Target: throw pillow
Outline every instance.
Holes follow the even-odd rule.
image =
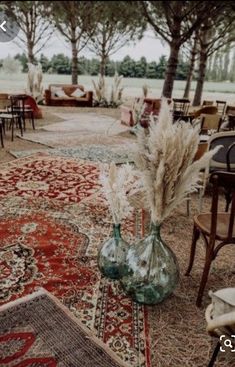
[[[71,94],[71,97],[79,98],[85,96],[86,93],[78,88]]]
[[[215,318],[223,314],[235,311],[235,288],[225,288],[219,290],[215,292],[209,291],[209,296],[211,297],[213,306],[213,318]]]
[[[64,98],[69,98],[65,93],[62,88],[58,88],[55,92],[55,97]]]

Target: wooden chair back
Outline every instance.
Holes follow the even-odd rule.
[[[235,115],[235,106],[231,106],[229,104],[226,108],[225,114],[228,115]]]
[[[209,131],[207,130],[214,130],[218,132],[220,128],[222,121],[222,119],[220,115],[218,114],[201,114],[201,132],[204,133]]]
[[[190,104],[190,100],[188,99],[183,98],[181,99],[177,98],[173,98],[173,114],[178,115],[187,115],[188,113],[189,106]]]
[[[210,100],[204,100],[202,104],[202,106],[212,106],[214,103],[213,99],[212,101]]]
[[[225,191],[230,193],[231,197],[231,204],[232,202],[231,208],[229,214],[228,228],[227,237],[225,241],[235,240],[235,237],[233,233],[234,224],[235,208],[235,173],[222,171],[213,172],[210,178],[210,181],[213,185],[212,201],[211,212],[211,226],[210,233],[211,231],[211,236],[215,238],[216,234],[217,225],[218,203],[220,189],[223,188]]]
[[[214,155],[210,161],[210,167],[214,169],[222,169],[227,170],[227,153],[229,148],[235,141],[235,131],[230,131],[226,132],[221,132],[213,134],[210,138],[208,142],[208,150],[212,149],[217,146],[222,145],[222,148]],[[233,150],[231,155],[230,153],[230,165],[231,171],[235,171],[235,150]]]
[[[227,102],[226,101],[216,100],[216,104],[218,109],[218,113],[222,115],[222,117],[225,113],[226,106]]]

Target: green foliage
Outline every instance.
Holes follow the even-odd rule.
[[[145,57],[141,57],[140,60],[136,61],[129,56],[125,56],[122,61],[115,61],[108,59],[106,63],[105,75],[111,77],[115,75],[115,72],[125,77],[157,79],[164,79],[167,63],[166,56],[162,55],[158,62],[153,61],[148,63]],[[71,74],[71,59],[63,54],[54,55],[50,60],[45,55],[41,54],[36,63],[39,62],[42,66],[43,73],[67,74]],[[90,75],[95,76],[99,74],[100,70],[100,60],[95,58],[89,59],[81,56],[78,60],[78,75]],[[188,68],[188,63],[180,57],[176,77],[179,80],[186,80]],[[16,54],[15,59],[19,60],[22,66],[22,71],[27,72],[28,70],[26,54]]]
[[[25,53],[21,54],[18,54],[14,57],[17,61],[18,59],[21,64],[22,68],[21,67],[22,72],[27,72],[28,70],[28,59]]]
[[[50,62],[51,68],[50,66],[50,70],[52,73],[61,74],[71,74],[71,63],[70,58],[62,54],[58,54],[53,56]]]
[[[41,63],[43,73],[48,72],[50,68],[50,62],[48,58],[42,54],[41,53],[39,60],[40,65]]]

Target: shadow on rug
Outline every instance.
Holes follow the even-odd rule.
[[[0,349],[2,352],[0,355],[0,364],[6,366],[12,366],[12,362],[17,364],[17,366],[37,366],[54,367],[59,366],[72,367],[129,367],[123,362],[103,343],[97,338],[67,309],[58,300],[58,299],[45,290],[42,289],[32,294],[0,307]]]

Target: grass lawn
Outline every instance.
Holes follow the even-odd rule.
[[[122,84],[124,88],[123,94],[124,98],[138,96],[142,96],[142,86],[145,84],[149,85],[150,91],[149,95],[157,98],[161,96],[163,80],[130,78],[129,78],[123,78]],[[207,99],[216,100],[216,99],[225,100],[232,104],[235,104],[235,83],[223,82],[205,82],[203,97],[203,99]],[[27,74],[19,74],[9,75],[0,73],[0,92],[17,92],[26,89],[27,85]],[[48,84],[55,83],[71,83],[71,75],[64,75],[44,74],[43,81],[44,88],[47,88]],[[79,75],[79,83],[85,86],[86,89],[93,89],[92,80],[97,80],[97,76]],[[185,81],[175,81],[173,96],[176,97],[182,97],[185,85]],[[192,82],[192,91],[189,98],[193,100],[193,96],[196,82]],[[112,83],[113,78],[107,77],[107,84],[109,87]]]

